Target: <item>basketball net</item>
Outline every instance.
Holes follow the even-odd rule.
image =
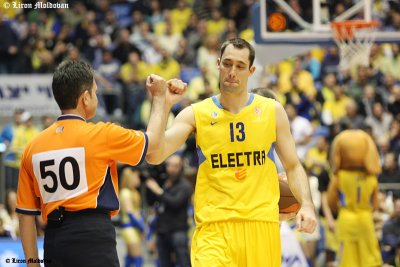
[[[347,21],[342,21],[332,22],[331,26],[333,33],[333,37],[339,49],[340,55],[340,69],[345,70],[357,65],[369,66],[369,61],[371,48],[375,40],[375,37],[377,22],[373,21],[351,20]]]

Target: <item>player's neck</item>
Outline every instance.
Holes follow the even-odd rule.
[[[221,94],[217,95],[217,98],[224,109],[234,114],[236,114],[240,112],[247,104],[250,97],[250,95],[247,91],[243,91],[239,93],[221,92]]]

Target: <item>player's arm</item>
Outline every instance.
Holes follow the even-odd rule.
[[[33,259],[38,259],[37,237],[35,217],[36,216],[32,215],[18,214],[19,224],[19,228],[21,239],[22,244],[24,252],[25,258],[26,259],[32,258]],[[31,264],[27,263],[27,267],[40,267],[39,263]]]
[[[182,99],[186,91],[187,85],[180,80],[176,79],[172,79],[167,82],[161,77],[153,74],[147,77],[146,87],[152,96],[152,104],[150,117],[146,133],[148,137],[148,143],[147,155],[154,153],[158,153],[159,148],[165,143],[165,128],[171,107]]]
[[[155,165],[162,163],[165,159],[179,149],[185,142],[191,133],[195,131],[195,121],[193,108],[190,106],[188,106],[178,114],[174,121],[172,125],[165,133],[165,137],[159,145],[158,149],[156,151],[147,154],[146,159],[148,163]]]
[[[294,195],[301,205],[301,208],[296,217],[298,231],[313,232],[316,226],[316,218],[315,211],[311,196],[308,178],[297,156],[295,145],[293,138],[290,131],[290,126],[288,118],[284,109],[279,102],[275,102],[277,136],[276,147],[276,151],[285,169],[288,179],[289,186]]]

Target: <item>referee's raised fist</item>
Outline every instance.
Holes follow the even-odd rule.
[[[166,81],[160,76],[154,74],[150,74],[147,78],[146,83],[146,87],[147,89],[153,97],[154,96],[165,95],[166,90],[167,86]]]

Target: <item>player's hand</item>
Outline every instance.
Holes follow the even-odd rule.
[[[312,204],[303,204],[298,212],[296,216],[296,226],[298,231],[301,232],[309,233],[313,233],[317,225],[316,215],[315,212],[314,205]]]
[[[279,213],[279,221],[284,221],[289,220],[295,218],[297,213],[293,212],[294,213]]]
[[[172,79],[167,81],[167,85],[168,89],[166,93],[167,103],[171,106],[172,106],[180,101],[184,96],[186,92],[187,88],[187,84],[182,81],[178,79]]]
[[[160,76],[153,74],[152,74],[148,76],[146,82],[146,87],[152,97],[157,96],[165,96],[165,94],[167,87],[166,81]]]

